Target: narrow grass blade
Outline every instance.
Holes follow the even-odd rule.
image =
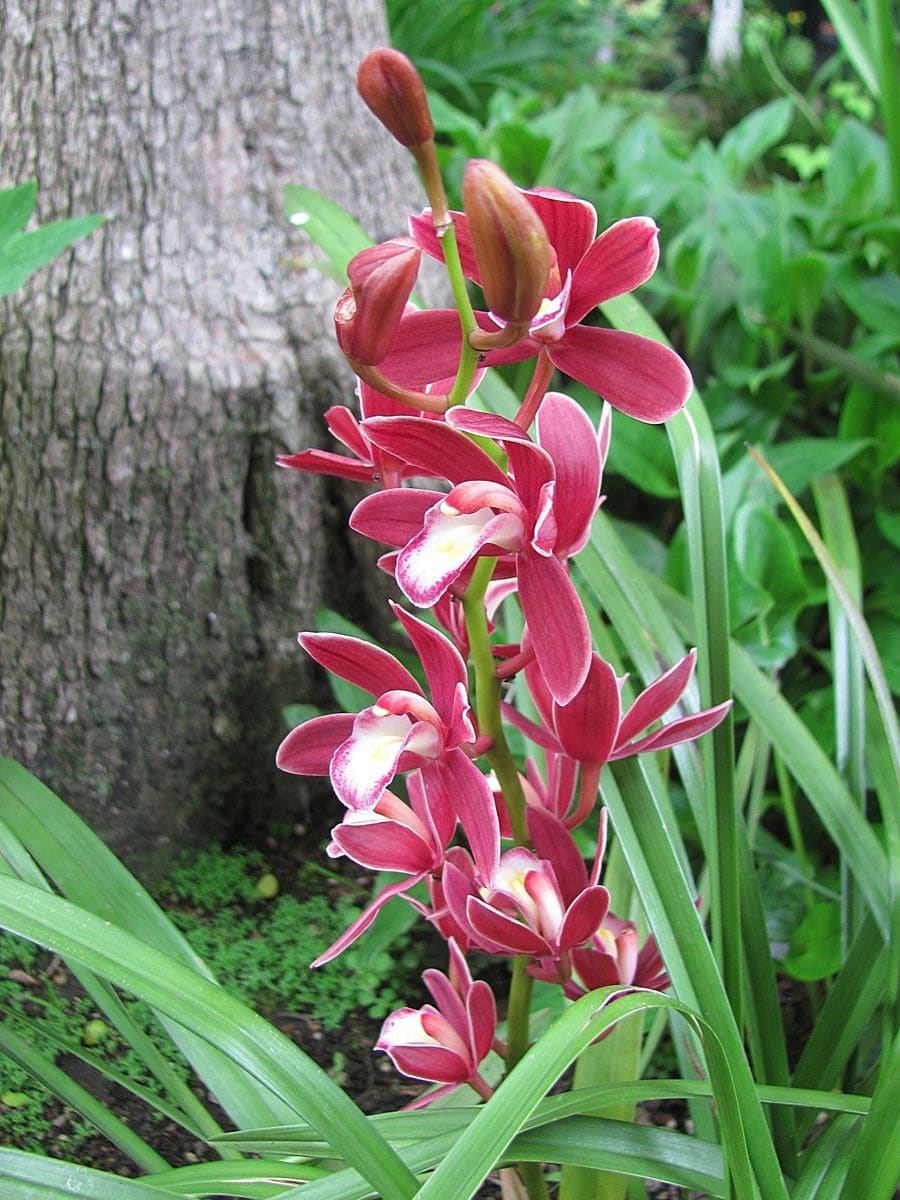
[[[164,1188],[168,1193],[192,1197],[206,1195],[245,1197],[249,1200],[267,1200],[280,1196],[294,1184],[324,1178],[330,1174],[327,1170],[310,1163],[288,1163],[276,1161],[256,1160],[252,1162],[228,1163],[203,1163],[165,1171],[146,1177],[145,1182],[154,1186]]]
[[[209,980],[213,977],[188,943],[141,885],[79,817],[32,774],[11,759],[0,759],[0,811],[7,826],[68,899],[181,961]],[[258,1125],[290,1119],[290,1112],[225,1057],[177,1025],[164,1022],[170,1036],[237,1125]],[[165,1086],[174,1087],[179,1103],[210,1134],[217,1128],[196,1098],[190,1100],[170,1077]],[[138,1040],[136,1047],[152,1070],[166,1072],[150,1047]]]
[[[65,1103],[79,1113],[135,1163],[139,1170],[145,1173],[167,1169],[169,1164],[146,1142],[85,1089],[0,1019],[0,1051],[21,1066]]]
[[[859,1121],[849,1116],[840,1116],[819,1133],[806,1154],[792,1196],[792,1200],[838,1200],[842,1195],[843,1186],[850,1160],[851,1149],[858,1129]],[[858,1200],[848,1193],[843,1200]]]
[[[828,604],[835,713],[836,765],[861,809],[865,811],[866,773],[866,701],[863,664],[859,650],[850,635],[849,621],[830,582],[828,588]],[[862,601],[862,585],[859,552],[846,492],[838,476],[830,475],[812,481],[812,492],[817,508],[825,545],[846,582],[847,590],[858,607]],[[844,952],[851,946],[863,918],[862,905],[847,865],[842,861],[842,936]]]
[[[845,1192],[847,1196],[864,1196],[869,1200],[891,1200],[900,1177],[900,1139],[897,1135],[897,1115],[900,1110],[900,1031],[897,1031],[891,1046],[886,1049],[869,1113],[862,1123],[852,1154],[846,1179]]]
[[[160,1051],[144,1030],[137,1025],[121,1000],[110,985],[74,962],[69,969],[109,1022],[132,1048],[179,1112],[175,1120],[183,1124],[196,1127],[198,1137],[211,1137],[222,1131],[220,1125]],[[8,826],[0,820],[0,867],[9,863],[18,877],[50,892],[50,885],[30,854]],[[229,1078],[233,1069],[226,1059],[224,1063]],[[202,1054],[205,1059],[212,1052],[204,1045]],[[6,764],[0,761],[0,779]],[[261,1113],[270,1112],[271,1108],[262,1108]],[[39,799],[41,792],[39,787],[35,793]]]
[[[0,926],[75,960],[133,994],[216,1047],[290,1109],[305,1118],[381,1192],[385,1200],[407,1200],[416,1191],[416,1180],[346,1095],[302,1051],[256,1013],[190,968],[121,930],[58,897],[14,879],[0,877]]]
[[[592,1178],[610,1174],[620,1177],[651,1179],[714,1197],[724,1197],[726,1193],[721,1148],[697,1138],[627,1122],[598,1118],[572,1117],[534,1131],[517,1135],[504,1158],[508,1161],[558,1162],[587,1170]],[[587,1194],[600,1198],[600,1191]]]
[[[196,1139],[213,1142],[221,1130],[217,1125],[214,1133],[206,1134],[200,1129],[176,1106],[116,1068],[104,1058],[85,1049],[82,1045],[56,1037],[44,1027],[46,1023],[28,1019],[17,1013],[15,1019],[16,1031],[22,1030],[24,1035],[35,1034],[31,1041],[36,1042],[38,1033],[60,1054],[71,1055],[78,1058],[94,1070],[103,1078],[130,1092],[150,1109],[183,1128]]]
[[[736,643],[732,641],[731,652],[736,697],[747,709],[765,733],[816,811],[826,830],[840,851],[847,857],[857,882],[886,938],[890,926],[887,857],[871,826],[865,821],[832,764],[807,728],[786,702],[777,689],[759,670],[748,654]],[[690,604],[671,587],[648,573],[642,573],[644,587],[662,602],[675,625],[689,640],[694,632]]]
[[[709,1024],[699,1020],[689,1009],[659,994],[638,992],[618,996],[615,988],[606,988],[576,1001],[542,1036],[478,1114],[418,1193],[421,1200],[447,1196],[451,1191],[462,1200],[475,1194],[480,1183],[558,1077],[582,1050],[618,1020],[649,1008],[670,1007],[682,1013],[698,1029],[705,1048],[718,1101],[729,1164],[739,1195],[752,1196],[754,1187],[742,1117],[743,1100],[736,1089],[730,1060]],[[787,1197],[779,1174],[779,1187],[768,1193],[763,1186],[762,1195]]]
[[[900,795],[900,733],[891,695],[875,645],[867,625],[841,573],[811,522],[774,470],[754,448],[748,447],[749,452],[768,476],[790,511],[822,568],[841,605],[858,645],[878,707],[886,738],[890,747],[898,776],[898,795]]]

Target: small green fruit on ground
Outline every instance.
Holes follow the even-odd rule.
[[[275,898],[279,894],[280,886],[277,878],[272,872],[267,872],[258,879],[255,886],[255,890],[258,896],[264,900],[270,900]]]
[[[82,1031],[82,1043],[87,1046],[95,1046],[101,1043],[109,1034],[109,1028],[103,1020],[99,1019],[94,1019],[85,1024]]]

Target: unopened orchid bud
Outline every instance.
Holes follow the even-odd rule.
[[[363,60],[358,70],[357,87],[364,102],[398,142],[409,149],[421,146],[433,140],[434,128],[422,80],[413,63],[403,54],[390,48],[379,48],[368,54]]]
[[[343,352],[348,358],[366,365],[378,364],[386,355],[391,341],[402,318],[419,270],[421,253],[410,238],[397,238],[363,250],[353,258],[347,268],[350,286],[338,300],[334,315],[337,338]]]
[[[492,313],[508,324],[526,327],[544,298],[551,266],[552,254],[546,230],[538,214],[523,194],[500,168],[487,160],[471,160],[466,167],[463,189],[463,200],[474,252],[486,300]]]

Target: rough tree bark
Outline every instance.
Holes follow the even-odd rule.
[[[0,664],[0,749],[25,762],[79,809],[119,852],[144,869],[176,842],[224,833],[273,800],[280,787],[272,762],[283,702],[308,698],[312,681],[294,638],[321,602],[353,603],[349,551],[340,540],[342,498],[328,482],[275,469],[275,453],[323,443],[321,411],[353,394],[330,343],[330,310],[340,288],[316,273],[294,274],[283,264],[302,239],[281,217],[281,185],[292,180],[320,187],[345,205],[379,237],[402,230],[404,213],[421,198],[401,153],[364,110],[354,91],[355,68],[364,51],[386,40],[379,0],[216,0],[199,6],[164,0],[0,0],[0,186],[38,177],[40,220],[98,210],[109,216],[106,226],[49,272],[42,272],[0,312]]]

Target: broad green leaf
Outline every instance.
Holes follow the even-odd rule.
[[[72,244],[95,230],[105,220],[100,214],[56,221],[37,229],[10,238],[0,248],[0,297],[9,294],[17,290],[31,273],[46,265]]]
[[[834,974],[839,970],[842,961],[841,938],[841,906],[835,902],[819,902],[814,905],[795,930],[787,953],[780,963],[781,970],[795,979],[806,981],[818,981]]]
[[[832,283],[839,296],[856,316],[864,327],[874,332],[892,333],[900,327],[900,275],[887,272],[873,276],[862,271],[854,264],[848,264],[832,276]]]
[[[284,213],[291,224],[304,230],[317,246],[324,251],[338,278],[346,279],[346,265],[355,254],[371,245],[372,240],[355,220],[342,208],[320,192],[313,189],[292,184],[284,186]]]
[[[721,140],[717,153],[726,164],[734,179],[740,180],[763,156],[770,149],[783,139],[789,127],[793,110],[792,101],[785,96],[754,110],[734,126]]]
[[[664,432],[657,427],[644,424],[626,417],[616,418],[606,469],[607,473],[621,475],[638,488],[651,495],[663,498],[672,498],[678,495],[678,485],[671,453]]]
[[[16,234],[24,229],[34,209],[37,195],[37,182],[32,180],[17,186],[0,190],[0,254],[8,241]]]

